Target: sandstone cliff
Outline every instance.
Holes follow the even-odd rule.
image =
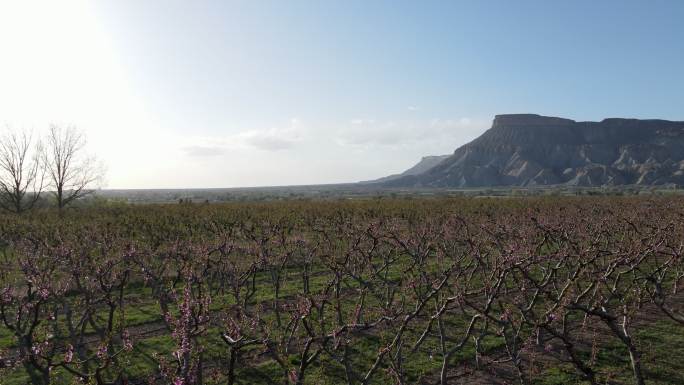
[[[599,122],[577,122],[573,120],[529,114],[497,115],[490,129],[473,141],[459,148],[451,155],[431,167],[416,173],[404,174],[379,182],[388,186],[459,187],[559,185],[595,186],[600,185],[623,185],[627,184],[646,185],[672,184],[684,185],[684,123],[664,120],[606,119]]]

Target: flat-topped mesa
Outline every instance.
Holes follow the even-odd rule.
[[[496,115],[493,122],[492,128],[502,127],[507,126],[507,127],[514,126],[536,127],[543,126],[568,126],[577,123],[573,120],[555,117],[550,117],[533,114],[504,114],[502,115]]]
[[[490,151],[500,151],[500,146],[518,145],[522,146],[534,143],[549,143],[578,144],[583,142],[582,133],[577,128],[578,124],[573,120],[555,117],[550,117],[533,114],[506,114],[495,116],[491,129],[475,140],[471,144],[482,145]]]
[[[403,187],[419,186],[442,187],[523,186],[546,185],[598,186],[603,185],[655,185],[674,184],[684,186],[684,122],[649,119],[610,118],[599,121],[582,121],[529,114],[506,114],[496,116],[490,129],[474,140],[456,149],[452,155],[427,168],[416,167],[385,182],[388,186]],[[429,163],[427,157],[420,164]]]

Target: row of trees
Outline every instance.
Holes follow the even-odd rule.
[[[151,356],[156,362],[141,383],[189,385],[248,382],[243,379],[264,377],[281,384],[328,383],[366,384],[453,383],[457,381],[534,383],[549,368],[564,367],[576,373],[577,378],[593,384],[610,382],[605,372],[605,350],[622,356],[634,384],[645,384],[645,346],[637,336],[653,316],[675,329],[684,325],[680,286],[684,276],[681,205],[676,203],[603,209],[590,202],[582,207],[459,215],[401,219],[381,215],[350,216],[342,210],[327,217],[260,221],[252,219],[207,220],[182,217],[139,220],[129,215],[119,229],[108,217],[105,226],[80,226],[80,230],[34,232],[28,237],[24,228],[5,236],[18,258],[8,258],[0,267],[0,320],[16,339],[8,365],[24,366],[34,384],[55,383],[65,372],[87,383],[122,384],[131,380],[127,362]],[[157,316],[147,325],[133,324],[128,314],[153,299]],[[158,329],[171,338],[170,349],[144,343],[147,334]],[[181,218],[188,222],[188,234],[177,233],[171,225]],[[133,241],[129,232],[134,223],[139,236]]]
[[[17,214],[32,209],[40,201],[44,191],[49,191],[54,197],[57,206],[60,210],[75,200],[88,194],[102,182],[104,174],[101,164],[92,156],[87,156],[85,148],[86,140],[84,134],[73,126],[64,127],[51,125],[46,136],[41,140],[34,139],[33,134],[25,131],[14,131],[7,129],[0,139],[0,208]]]

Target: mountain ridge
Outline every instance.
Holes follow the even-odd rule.
[[[427,171],[437,165],[442,161],[452,155],[448,154],[446,155],[435,155],[423,156],[420,161],[410,168],[402,172],[403,173],[394,174],[369,181],[364,181],[359,183],[366,184],[386,182],[400,178],[404,176],[417,175]]]
[[[375,183],[389,187],[473,187],[571,185],[575,186],[684,184],[684,122],[655,119],[606,118],[599,122],[574,120],[533,114],[504,114],[495,116],[491,128],[474,140],[456,149],[451,155],[424,171],[408,175],[402,174],[388,180],[382,178]]]

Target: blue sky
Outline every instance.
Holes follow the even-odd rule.
[[[425,155],[449,153],[486,130],[495,114],[527,112],[593,121],[608,117],[684,119],[684,2],[678,1],[271,1],[122,1],[85,1],[0,3],[0,46],[5,47],[0,72],[0,122],[40,130],[49,122],[74,123],[87,132],[92,150],[109,166],[109,188],[212,187],[328,183],[362,180],[401,171]]]

